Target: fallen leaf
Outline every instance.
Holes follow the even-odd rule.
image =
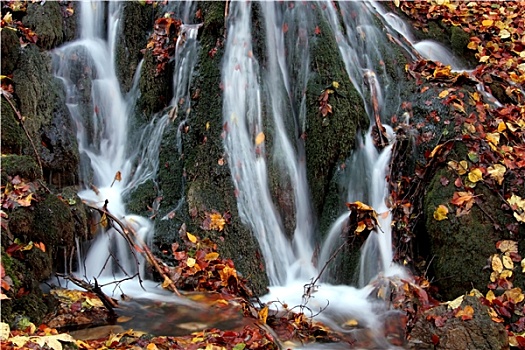
[[[268,306],[264,306],[258,313],[259,321],[263,323],[264,324],[266,324],[266,322],[268,315]]]
[[[186,233],[188,238],[191,241],[189,242],[196,243],[197,241],[197,237],[194,235],[188,232]]]
[[[257,146],[264,142],[265,140],[265,134],[263,132],[259,132],[256,137],[255,143]]]
[[[472,306],[468,305],[462,309],[458,310],[458,311],[455,315],[456,318],[460,318],[465,321],[466,320],[470,320],[473,318],[474,310]]]
[[[447,219],[448,219],[447,215],[448,213],[448,209],[447,207],[443,205],[439,205],[435,211],[434,212],[433,216],[435,220],[440,221]]]
[[[504,179],[504,175],[506,171],[507,170],[505,166],[500,164],[494,164],[494,165],[487,168],[487,171],[491,178],[495,179],[498,183],[500,185],[502,184]]]
[[[492,256],[491,263],[492,270],[498,273],[501,273],[503,270],[503,264],[501,259],[498,254],[495,254]]]
[[[472,182],[472,183],[476,183],[482,180],[483,176],[481,170],[478,168],[476,168],[469,172],[468,176],[468,180]]]

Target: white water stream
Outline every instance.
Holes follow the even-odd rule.
[[[381,119],[386,124],[386,102],[399,103],[399,91],[379,63],[387,53],[386,34],[374,24],[377,4],[357,2],[340,2],[342,23],[331,1],[311,3],[296,2],[292,7],[286,3],[265,1],[260,3],[267,58],[263,67],[253,53],[252,2],[234,1],[230,5],[222,67],[223,99],[223,119],[227,129],[224,145],[236,190],[240,218],[257,238],[262,251],[272,291],[264,299],[269,301],[278,299],[291,305],[301,305],[305,285],[315,278],[341,241],[341,231],[349,212],[343,212],[334,223],[322,247],[317,265],[313,264],[315,226],[306,176],[304,140],[298,137],[306,130],[306,89],[310,74],[310,36],[314,28],[312,5],[320,7],[334,34],[349,77],[362,98],[372,125],[374,121],[373,95],[377,100]],[[122,93],[115,71],[115,44],[120,32],[120,3],[81,2],[81,34],[79,39],[56,50],[56,75],[62,79],[67,89],[68,106],[76,124],[79,149],[83,159],[82,175],[85,187],[79,194],[83,199],[102,207],[106,201],[109,212],[135,228],[146,243],[154,230],[149,219],[127,213],[122,198],[130,189],[154,177],[158,166],[158,149],[169,115],[154,116],[141,135],[133,135],[129,121],[138,95],[139,67],[130,93]],[[388,194],[386,178],[392,145],[387,145],[380,153],[373,144],[370,129],[363,137],[359,137],[357,149],[349,157],[347,165],[352,170],[344,185],[348,202],[361,201],[372,206],[380,215],[381,230],[371,233],[362,249],[358,287],[321,283],[307,306],[315,313],[330,304],[317,318],[334,329],[346,332],[345,323],[353,318],[380,338],[382,314],[388,311],[383,304],[370,300],[370,282],[381,276],[403,275],[403,270],[392,263],[391,218],[385,200]],[[99,234],[80,263],[79,275],[91,280],[95,277],[111,279],[123,275],[145,274],[143,258],[132,256],[125,240],[111,230]],[[198,48],[196,26],[185,25],[186,39],[177,43],[172,106],[189,110],[189,91]],[[269,169],[270,163],[286,180],[293,194],[295,229],[287,233],[270,190]],[[392,29],[402,28],[402,22],[390,15],[379,12]],[[150,289],[151,299],[161,294],[160,290]],[[266,144],[271,137],[273,154],[269,154]],[[190,3],[182,11],[185,19],[189,16]],[[121,173],[122,181],[113,181],[117,172]],[[182,96],[187,105],[178,106]],[[137,295],[149,296],[137,288]],[[379,339],[379,346],[390,346]]]

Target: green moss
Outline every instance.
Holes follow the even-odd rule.
[[[127,92],[131,89],[134,76],[139,62],[143,56],[141,50],[145,49],[148,41],[148,33],[153,29],[153,24],[154,6],[145,6],[136,1],[130,1],[123,4],[122,15],[122,33],[118,36],[118,40],[116,48],[116,57],[117,75],[122,87],[123,91]]]
[[[1,54],[2,58],[1,63],[1,69],[2,75],[8,75],[12,74],[16,67],[19,57],[20,53],[20,42],[15,30],[11,30],[7,29],[0,31],[1,39]],[[4,126],[3,120],[2,119],[2,130]],[[2,111],[2,116],[4,117],[3,109]],[[4,102],[2,100],[2,105]]]
[[[470,213],[459,217],[455,215],[455,207],[450,202],[456,189],[453,185],[456,175],[446,168],[437,171],[430,182],[425,196],[424,209],[424,214],[426,218],[426,227],[431,246],[430,253],[434,258],[432,262],[431,269],[436,284],[445,300],[450,300],[470,290],[474,287],[485,293],[489,279],[489,272],[483,270],[490,255],[495,253],[495,244],[500,236],[495,230],[492,222],[486,213],[499,218],[504,216],[500,209],[499,199],[492,194],[484,185],[478,184],[475,189],[475,194],[481,196],[483,200],[481,205],[474,205]],[[433,213],[440,204],[449,207],[448,219],[440,221],[434,220]],[[441,184],[441,177],[449,178],[450,182],[446,187]]]
[[[141,76],[139,84],[141,95],[137,101],[136,109],[139,114],[143,116],[145,120],[149,120],[153,114],[165,108],[171,99],[172,91],[172,85],[170,80],[172,65],[167,65],[164,71],[156,76],[157,64],[151,50],[147,50],[144,56],[143,65],[141,71]]]
[[[330,182],[337,164],[342,164],[353,148],[355,143],[356,131],[360,128],[364,129],[368,128],[368,119],[361,99],[348,77],[344,64],[339,54],[339,50],[327,24],[320,16],[319,25],[321,34],[312,38],[311,68],[312,72],[307,88],[307,137],[306,146],[307,176],[311,191],[315,213],[321,215]],[[339,91],[342,95],[331,95],[329,102],[332,106],[334,113],[327,116],[328,125],[323,125],[323,117],[319,112],[319,105],[318,98],[324,89],[331,85],[333,80],[339,83]]]
[[[54,1],[51,1],[43,3],[34,3],[28,4],[27,11],[27,15],[22,19],[25,26],[32,29],[37,34],[38,38],[37,45],[46,50],[49,50],[63,43],[64,39],[63,34],[63,26],[61,8],[59,3]]]
[[[3,186],[7,182],[8,176],[14,177],[17,175],[26,180],[27,181],[33,181],[36,179],[40,178],[40,169],[38,165],[35,160],[31,157],[27,156],[11,155],[3,155],[1,158],[1,163],[2,167],[1,172],[2,184]]]
[[[152,206],[153,202],[157,196],[156,186],[152,180],[148,180],[148,181],[136,187],[131,193],[126,201],[126,207],[128,212],[145,216],[151,216],[153,213],[147,209]]]
[[[42,242],[55,254],[62,246],[71,249],[74,245],[74,231],[75,229],[73,219],[68,205],[54,195],[47,195],[42,202],[38,202],[35,206],[35,218],[33,222],[31,233],[28,238],[34,242]]]
[[[13,110],[5,98],[2,98],[1,103],[2,127],[1,140],[2,154],[22,154],[24,150],[31,151],[29,141],[23,129],[19,123],[18,119]]]

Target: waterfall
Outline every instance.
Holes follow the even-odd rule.
[[[335,37],[349,77],[361,97],[372,125],[378,119],[387,124],[386,103],[399,103],[399,90],[380,63],[388,53],[385,33],[377,29],[374,4],[358,2],[340,2],[340,14],[329,0],[310,3],[257,2],[263,21],[266,55],[260,63],[254,53],[252,23],[254,2],[235,1],[230,4],[221,74],[223,94],[224,147],[236,192],[239,218],[256,236],[264,257],[272,291],[263,300],[284,300],[290,305],[302,304],[303,286],[317,276],[340,242],[342,228],[349,214],[344,211],[333,224],[322,247],[317,266],[313,263],[315,226],[306,174],[304,139],[299,137],[306,129],[306,88],[310,77],[310,45],[306,31],[313,23],[311,3],[320,8]],[[113,215],[135,229],[142,240],[148,242],[154,229],[149,219],[127,213],[123,197],[140,184],[155,177],[158,167],[158,151],[165,127],[173,118],[164,113],[155,116],[134,139],[130,126],[138,96],[141,65],[137,68],[131,89],[127,94],[121,91],[116,72],[114,51],[120,29],[121,3],[92,1],[81,3],[81,38],[55,50],[55,71],[66,87],[68,106],[77,128],[77,138],[82,159],[81,198],[100,207],[106,206]],[[344,185],[347,202],[361,201],[371,205],[379,214],[380,228],[370,234],[362,249],[358,287],[320,284],[318,292],[307,304],[314,314],[325,308],[318,318],[336,331],[349,332],[344,323],[352,318],[375,332],[381,325],[379,313],[384,311],[384,305],[370,300],[371,282],[382,275],[390,276],[404,273],[392,263],[391,216],[385,201],[388,194],[386,178],[392,145],[388,144],[380,151],[374,146],[371,129],[357,139],[357,149],[349,154],[347,164],[352,170]],[[99,233],[87,252],[79,261],[80,274],[87,279],[144,274],[144,262],[140,256],[131,255],[128,243],[113,229]],[[181,124],[191,117],[189,92],[198,50],[197,25],[184,24],[176,47],[171,112],[182,116]],[[295,227],[288,233],[270,188],[271,168],[287,182],[292,196]],[[192,2],[182,10],[187,21]],[[385,124],[390,143],[394,137],[392,130]],[[117,172],[122,179],[115,181]]]
[[[149,179],[154,180],[158,169],[158,152],[163,133],[170,120],[168,113],[161,113],[152,117],[150,122],[142,127],[138,133],[130,128],[133,121],[135,103],[140,94],[138,89],[142,63],[138,65],[130,92],[122,92],[117,78],[115,56],[117,41],[122,34],[121,23],[122,2],[84,1],[80,3],[80,38],[53,51],[55,75],[61,79],[66,89],[67,105],[76,126],[81,164],[81,182],[84,188],[78,194],[85,201],[100,208],[105,208],[114,216],[136,232],[138,242],[149,242],[153,232],[153,224],[148,218],[127,214],[123,198],[132,190]],[[106,278],[110,280],[138,274],[144,277],[146,264],[141,254],[131,254],[134,250],[116,229],[109,227],[98,234],[85,252],[80,246],[76,274],[88,280]],[[174,108],[189,109],[189,90],[197,55],[198,45],[196,40],[198,25],[183,24],[175,52],[174,95],[171,104]],[[193,3],[187,2],[181,9],[183,18],[187,19]],[[187,101],[182,106],[178,103],[182,100]]]

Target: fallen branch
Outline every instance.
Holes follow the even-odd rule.
[[[93,285],[83,280],[78,279],[71,275],[58,274],[56,275],[70,281],[76,285],[84,289],[97,295],[108,311],[109,312],[109,316],[111,320],[116,320],[118,317],[114,309],[119,307],[116,301],[112,298],[108,296],[102,291],[101,287],[95,277],[95,284]]]
[[[140,238],[136,233],[134,229],[126,225],[112,214],[103,208],[98,208],[97,206],[84,202],[84,204],[93,209],[98,211],[115,222],[121,227],[123,236],[133,248],[135,245],[133,240],[137,240],[141,250],[144,254],[148,262],[152,265],[168,284],[169,289],[179,296],[181,296],[173,281],[166,275],[164,271],[160,266],[155,257],[147,246]],[[133,237],[130,236],[130,231],[131,233]]]

